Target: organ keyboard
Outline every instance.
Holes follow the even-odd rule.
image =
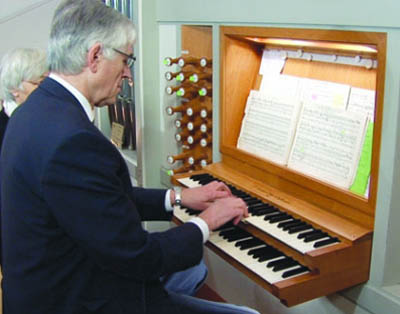
[[[274,189],[266,184],[249,177],[245,177],[238,171],[221,162],[206,167],[205,171],[182,174],[173,177],[173,182],[190,188],[201,186],[213,180],[220,180],[227,184],[234,195],[243,199],[249,207],[249,216],[236,226],[229,225],[212,232],[206,246],[256,282],[275,295],[287,306],[292,306],[351,286],[367,280],[368,274],[372,232],[368,229],[320,210],[313,205]],[[174,207],[174,221],[179,224],[187,221],[199,213],[193,209]],[[226,235],[231,233],[239,237],[230,241]]]
[[[340,242],[339,238],[330,236],[329,234],[313,226],[278,209],[270,204],[266,203],[255,197],[250,196],[249,194],[238,189],[231,184],[227,184],[232,192],[232,194],[243,199],[248,206],[249,213],[249,217],[244,220],[263,231],[280,240],[299,252],[304,253],[323,247],[335,244]],[[179,181],[188,187],[200,186],[215,180],[221,181],[208,174],[197,174]]]
[[[271,284],[286,279],[310,272],[308,268],[256,237],[255,237],[248,232],[236,227],[231,224],[227,224],[211,234],[209,243],[235,259],[238,262]],[[194,216],[199,212],[186,208],[182,208],[175,205],[174,214],[182,223],[187,221]]]

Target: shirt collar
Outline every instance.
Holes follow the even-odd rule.
[[[56,81],[69,91],[79,102],[83,108],[88,117],[88,118],[92,123],[94,120],[95,116],[95,112],[94,110],[85,96],[73,86],[69,83],[56,74],[51,72],[48,76]]]
[[[7,115],[8,116],[10,117],[14,111],[18,106],[18,104],[16,102],[12,101],[4,101],[3,105],[4,111]]]

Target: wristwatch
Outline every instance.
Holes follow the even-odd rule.
[[[175,200],[173,205],[181,205],[182,203],[181,195],[182,189],[181,187],[175,186],[174,185],[173,189],[175,193]]]

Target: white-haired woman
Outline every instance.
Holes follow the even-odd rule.
[[[11,115],[18,105],[22,104],[30,94],[39,84],[47,74],[48,68],[46,62],[46,55],[44,51],[39,49],[23,48],[16,48],[5,54],[2,59],[0,65],[0,97],[3,101],[3,110],[7,117]]]
[[[46,62],[46,55],[44,51],[38,49],[22,48],[18,48],[10,51],[3,56],[0,63],[0,153],[4,134],[9,118],[16,108],[26,100],[29,95],[39,84],[47,74],[48,70]],[[0,246],[0,264],[1,262],[1,248]],[[0,199],[0,211],[1,209],[1,197]]]

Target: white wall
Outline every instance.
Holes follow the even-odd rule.
[[[0,50],[0,57],[6,53],[9,49],[20,47],[39,48],[47,49],[46,48],[48,40],[51,20],[55,8],[59,2],[59,0],[16,0],[12,1],[6,0],[0,0],[0,37],[1,41]]]

